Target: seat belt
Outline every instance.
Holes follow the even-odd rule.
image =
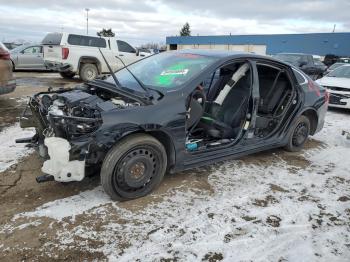
[[[228,94],[234,86],[246,73],[249,69],[250,67],[249,63],[244,63],[244,64],[240,66],[238,70],[234,73],[230,80],[226,83],[225,87],[221,90],[218,96],[215,100],[214,103],[215,103],[221,106]]]

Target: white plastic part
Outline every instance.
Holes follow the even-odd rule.
[[[234,81],[234,85],[231,86],[227,84],[225,86],[220,92],[218,96],[214,102],[215,103],[221,106],[226,97],[230,91],[234,86],[246,73],[249,69],[249,67],[250,67],[248,63],[244,63],[244,64],[240,66],[238,70],[234,73],[231,79]]]
[[[46,174],[52,175],[56,181],[62,182],[79,181],[83,179],[85,175],[85,161],[79,161],[77,160],[69,161],[69,151],[71,147],[69,143],[66,139],[55,137],[49,137],[45,138],[44,142],[48,149],[48,153],[50,157],[50,159],[44,162],[41,170]]]

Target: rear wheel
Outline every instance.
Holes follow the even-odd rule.
[[[299,151],[302,149],[307,139],[310,134],[310,123],[309,119],[305,116],[300,116],[295,124],[293,128],[293,131],[290,136],[289,139],[288,143],[285,148],[287,150],[292,152]]]
[[[82,64],[80,68],[79,74],[81,79],[84,81],[91,81],[95,79],[98,75],[98,70],[95,64]]]
[[[66,79],[70,79],[74,77],[75,75],[75,73],[71,72],[60,72],[61,77],[65,78]]]
[[[167,157],[166,152],[163,146],[158,140],[151,136],[144,134],[135,134],[125,138],[113,147],[106,156],[101,169],[101,183],[105,191],[115,200],[128,200],[138,198],[147,195],[159,185],[163,178],[166,170],[167,162]]]

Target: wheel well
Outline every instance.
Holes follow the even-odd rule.
[[[152,136],[161,142],[165,149],[166,150],[168,163],[167,164],[167,170],[168,170],[175,165],[175,151],[173,143],[170,137],[165,133],[161,131],[150,131],[144,133],[148,134]]]
[[[305,116],[309,119],[310,123],[310,133],[312,136],[315,132],[317,128],[318,118],[316,111],[311,109],[309,109],[302,113],[304,114],[301,114]]]
[[[102,71],[101,64],[99,60],[97,58],[93,57],[81,57],[79,61],[79,70],[77,71],[80,71],[81,65],[84,64],[95,64],[97,67],[99,73],[103,72]]]

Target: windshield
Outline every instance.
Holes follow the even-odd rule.
[[[346,78],[350,78],[350,66],[342,66],[337,68],[333,71],[331,72],[326,76],[333,77]]]
[[[211,64],[215,62],[218,58],[192,54],[169,52],[158,54],[142,60],[131,65],[128,68],[138,79],[144,86],[158,89],[175,90],[179,88],[183,84],[200,73],[204,69]],[[130,73],[125,68],[116,72],[115,74],[122,86],[137,91],[144,91]],[[106,81],[113,82],[112,77],[109,77]]]
[[[328,68],[331,70],[333,70],[345,64],[346,63],[336,63],[332,65]]]

